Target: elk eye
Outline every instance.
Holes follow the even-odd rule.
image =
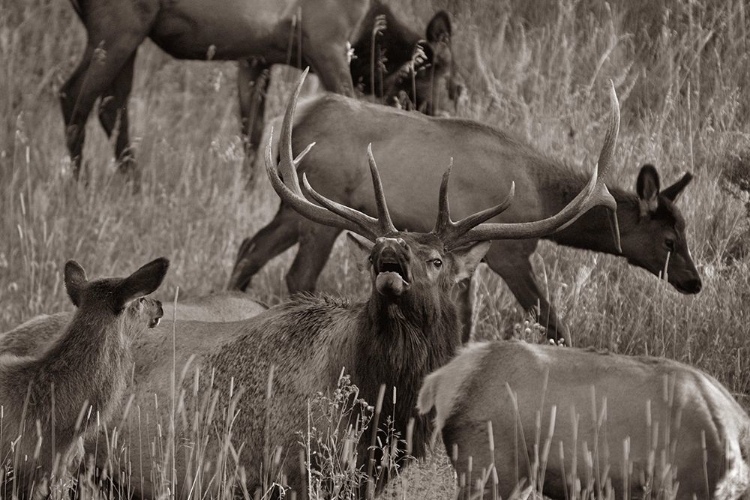
[[[432,260],[428,261],[432,263],[434,267],[438,269],[442,267],[443,263],[441,259],[437,258],[435,259],[430,259]]]
[[[669,252],[674,252],[675,248],[675,240],[670,238],[668,238],[665,240],[665,244]]]
[[[369,257],[368,255],[368,259],[369,263],[373,264],[371,263],[373,263],[373,258],[371,254]]]
[[[144,304],[146,302],[146,298],[145,297],[141,297],[139,300],[140,304]]]

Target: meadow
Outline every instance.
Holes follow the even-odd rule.
[[[572,331],[571,344],[623,353],[663,356],[689,363],[715,376],[747,407],[750,390],[750,125],[750,19],[743,0],[638,1],[512,0],[412,0],[396,9],[421,28],[437,8],[447,8],[454,20],[454,53],[468,91],[452,113],[511,130],[551,155],[583,168],[599,148],[606,122],[608,80],[615,81],[622,108],[622,123],[611,183],[632,189],[641,164],[656,164],[665,187],[689,170],[696,176],[678,203],[688,225],[689,247],[703,279],[703,290],[696,296],[681,295],[668,284],[618,258],[542,243],[532,260],[543,287]],[[87,186],[72,180],[57,92],[78,61],[85,42],[85,31],[67,2],[43,0],[7,3],[0,8],[0,332],[39,314],[72,309],[62,285],[62,269],[67,259],[77,259],[92,276],[125,275],[158,255],[171,259],[171,269],[157,296],[162,300],[199,296],[225,288],[239,244],[271,219],[279,201],[264,178],[252,192],[246,189],[236,101],[235,63],[176,62],[148,41],[139,49],[130,108],[131,131],[143,177],[142,190],[134,195],[115,171],[112,148],[94,116],[89,122],[85,156],[90,178]],[[530,341],[541,341],[503,282],[486,268],[480,266],[477,338],[501,338],[513,332]],[[369,292],[368,285],[340,239],[319,282],[319,290],[358,298]],[[268,264],[254,279],[249,293],[268,304],[280,303],[286,295],[284,276],[293,256],[294,248]],[[415,472],[411,489],[424,482],[449,497],[453,479],[442,457]],[[278,112],[299,71],[277,67],[270,90],[268,115]]]

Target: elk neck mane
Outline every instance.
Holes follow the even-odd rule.
[[[551,216],[571,201],[584,187],[589,179],[589,174],[582,168],[573,168],[568,164],[541,154],[537,153],[538,160],[534,162],[535,171],[534,175],[537,181],[538,191],[544,204],[544,216]],[[618,254],[614,246],[607,216],[603,207],[595,207],[583,215],[569,227],[559,232],[551,234],[545,238],[560,244],[577,248],[593,250],[611,254]],[[639,201],[636,194],[607,181],[607,187],[618,204],[617,212],[620,234],[627,234],[635,228],[639,219]]]
[[[381,384],[385,384],[387,389],[383,405],[383,415],[393,416],[395,427],[401,434],[401,440],[410,418],[416,417],[417,391],[406,389],[420,386],[425,376],[449,361],[456,353],[460,346],[460,321],[456,310],[447,293],[441,291],[437,296],[423,297],[419,294],[399,304],[384,304],[375,291],[358,318],[360,337],[357,346],[359,359],[368,361],[358,365],[357,372],[362,395],[370,404],[374,404]],[[417,417],[414,425],[413,456],[418,457],[424,454],[424,445],[430,436],[431,425],[427,418]],[[394,406],[392,387],[402,388],[396,395],[396,402]]]

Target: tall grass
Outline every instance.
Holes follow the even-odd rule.
[[[689,169],[697,176],[678,203],[688,224],[689,243],[705,284],[698,296],[682,296],[658,279],[616,258],[543,244],[532,260],[546,291],[573,332],[572,343],[625,353],[665,356],[693,364],[717,377],[742,400],[750,389],[749,339],[750,263],[748,244],[749,112],[748,15],[744,1],[615,1],[605,4],[588,0],[531,1],[449,0],[416,0],[394,7],[421,27],[437,7],[449,9],[454,19],[454,51],[469,90],[457,113],[517,132],[547,152],[574,164],[589,164],[606,125],[606,80],[615,81],[623,108],[623,121],[613,174],[617,183],[634,187],[637,170],[645,161],[658,165],[665,186]],[[95,118],[90,121],[84,155],[92,173],[88,187],[72,182],[56,92],[79,60],[86,33],[66,2],[27,0],[0,8],[0,332],[40,313],[70,308],[61,283],[62,265],[71,257],[83,263],[92,275],[115,275],[161,254],[169,257],[173,265],[160,294],[167,300],[179,285],[181,297],[202,295],[224,287],[240,241],[270,221],[278,203],[264,179],[252,194],[244,189],[233,64],[174,61],[148,41],[139,49],[130,111],[131,131],[144,180],[141,192],[133,196],[115,172],[112,149]],[[479,268],[478,337],[499,337],[526,318],[498,276]],[[367,285],[338,244],[320,281],[320,289],[357,297],[365,292]],[[252,294],[273,304],[285,298],[284,276],[294,249],[268,264],[253,280]],[[287,88],[277,83],[289,72],[275,69],[267,114],[276,112]],[[444,462],[421,469],[423,476],[446,470]]]

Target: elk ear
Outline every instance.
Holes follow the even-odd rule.
[[[640,216],[644,217],[650,213],[655,212],[658,206],[658,198],[660,187],[660,182],[658,173],[655,167],[649,164],[645,164],[641,169],[638,176],[636,186],[636,190],[639,200]]]
[[[467,279],[471,276],[488,251],[492,243],[491,241],[483,241],[472,245],[459,248],[452,251],[454,263],[454,273],[453,278],[454,282],[458,283]]]
[[[662,195],[674,203],[679,197],[682,192],[688,184],[692,181],[693,177],[692,173],[686,172],[681,179],[677,181],[673,184],[669,186],[662,191]]]
[[[346,234],[350,250],[355,256],[355,260],[357,263],[357,269],[360,271],[364,270],[367,257],[370,255],[374,244],[362,236],[347,231]]]
[[[113,294],[114,306],[115,310],[121,310],[129,302],[135,298],[147,295],[155,291],[161,284],[167,272],[169,265],[169,260],[165,258],[159,258],[141,267],[120,283]]]
[[[87,282],[87,279],[85,271],[78,263],[73,260],[71,260],[66,263],[64,271],[64,281],[67,292],[72,302],[76,307],[80,307],[81,295],[82,291]]]
[[[445,11],[438,11],[428,24],[426,31],[426,35],[428,42],[432,43],[449,40],[452,34],[452,28],[449,14]]]

